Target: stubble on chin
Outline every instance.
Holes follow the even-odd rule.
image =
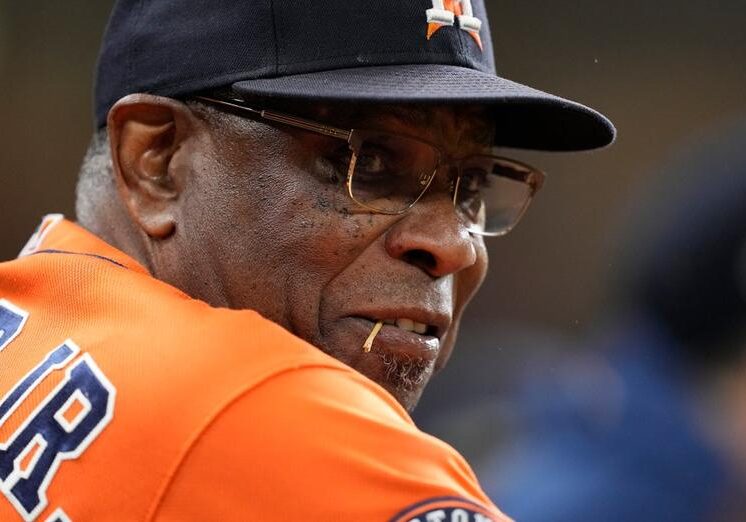
[[[402,354],[393,354],[384,352],[378,354],[385,369],[384,377],[386,383],[381,383],[402,405],[406,409],[411,412],[415,407],[424,388],[428,382],[434,371],[435,361],[417,358]]]
[[[322,351],[352,367],[388,391],[407,411],[411,412],[416,405],[424,388],[435,371],[435,361],[421,358],[417,358],[404,354],[373,350],[365,356],[379,359],[384,372],[376,375],[369,375],[346,357],[344,352],[341,353],[318,341],[315,346]]]

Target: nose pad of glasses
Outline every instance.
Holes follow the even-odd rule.
[[[451,203],[455,208],[456,204],[460,179],[460,172],[458,166],[453,164],[448,164],[440,166],[434,174],[435,178],[433,179],[428,191],[433,193],[438,192],[447,192],[450,198]],[[458,211],[460,220],[462,217]]]
[[[418,185],[422,192],[418,199],[425,197],[429,194],[446,191],[452,195],[455,187],[455,183],[458,177],[458,168],[452,165],[439,165],[435,170],[421,173],[418,177]]]
[[[458,177],[459,171],[458,166],[450,163],[440,167],[439,170],[443,175],[445,180],[449,183],[449,187]]]

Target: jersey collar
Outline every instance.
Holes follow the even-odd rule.
[[[49,214],[44,217],[41,223],[24,247],[18,257],[22,258],[33,254],[45,252],[56,252],[73,253],[98,257],[108,260],[116,264],[137,272],[150,275],[146,268],[126,254],[110,245],[79,225],[68,220],[61,214]]]

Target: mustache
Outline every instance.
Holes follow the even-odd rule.
[[[374,295],[386,296],[386,302],[396,305],[399,300],[402,304],[413,303],[436,303],[441,307],[450,308],[455,302],[455,294],[454,281],[453,277],[446,277],[435,280],[421,270],[413,269],[402,271],[392,271],[372,280],[363,274],[358,279],[365,284],[353,285],[347,289],[345,304],[353,304],[362,300],[370,301],[372,289]]]

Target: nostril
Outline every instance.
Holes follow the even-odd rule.
[[[402,260],[406,262],[430,273],[436,269],[437,265],[437,261],[434,255],[425,250],[419,249],[413,249],[405,252],[402,256]]]

